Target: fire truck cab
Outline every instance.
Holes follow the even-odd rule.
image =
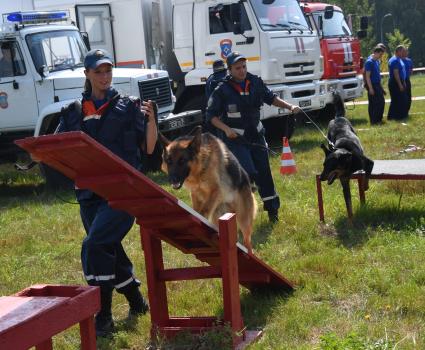
[[[314,21],[320,36],[320,41],[321,53],[324,59],[324,73],[322,77],[326,85],[326,92],[338,92],[344,101],[353,100],[363,95],[363,79],[362,72],[363,60],[361,56],[360,39],[366,37],[367,21],[367,17],[361,17],[361,29],[356,36],[352,34],[351,16],[347,21],[341,8],[337,6],[319,2],[302,2],[301,5],[305,14],[309,16]],[[326,103],[332,103],[332,94],[328,93],[328,97],[330,100]]]

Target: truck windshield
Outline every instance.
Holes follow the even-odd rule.
[[[77,67],[82,67],[85,55],[87,50],[79,32],[74,30],[62,30],[58,31],[43,32],[29,35],[27,35],[26,40],[33,60],[36,68],[38,70],[45,65],[50,72],[69,69],[73,69]]]
[[[251,0],[251,4],[261,27],[263,31],[272,31],[286,29],[305,30],[309,28],[301,9],[297,0],[281,0],[267,1],[271,4],[266,4],[258,0]]]
[[[318,21],[318,16],[322,16],[323,20],[323,37],[330,37],[351,36],[352,34],[350,29],[344,17],[343,13],[338,11],[334,11],[333,17],[329,19],[324,19],[324,12],[320,13],[314,13],[314,18],[317,25]]]

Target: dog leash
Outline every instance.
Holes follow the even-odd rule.
[[[329,139],[322,130],[308,115],[303,109],[299,107],[302,112],[309,120],[318,130],[323,136],[327,141],[329,145],[333,148],[335,148],[335,147],[334,143],[329,140]]]

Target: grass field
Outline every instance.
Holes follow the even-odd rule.
[[[266,214],[260,210],[256,222],[253,243],[256,254],[298,286],[292,295],[252,295],[242,288],[242,307],[247,329],[264,328],[264,336],[248,349],[425,349],[425,183],[414,182],[371,181],[365,208],[359,206],[356,187],[352,186],[355,215],[353,228],[348,225],[340,185],[324,186],[326,224],[319,224],[314,175],[322,170],[323,154],[319,146],[323,139],[309,124],[297,128],[290,145],[297,164],[298,173],[287,178],[279,176],[279,156],[271,160],[275,180],[282,203],[280,212],[281,222],[273,227],[269,225]],[[0,295],[8,295],[36,283],[85,284],[80,266],[80,244],[85,234],[79,216],[78,205],[65,203],[56,196],[44,192],[42,180],[36,170],[20,176],[9,166],[1,166],[0,171]],[[368,156],[375,159],[425,158],[424,150],[408,153],[398,153],[412,143],[424,148],[425,101],[415,101],[409,119],[403,123],[388,122],[380,126],[369,126],[366,106],[358,106],[348,111],[348,116],[357,130]],[[170,315],[222,315],[221,288],[217,280],[168,283]],[[113,308],[118,330],[113,339],[99,341],[99,349],[145,349],[149,343],[150,315],[142,316],[137,323],[129,324],[124,321],[128,308],[121,295],[115,295]],[[225,349],[224,345],[216,345],[226,334],[213,333],[196,340],[186,336],[171,344],[162,344],[160,349]],[[143,258],[136,225],[123,242],[135,265],[136,273],[143,282],[142,290],[146,293]],[[179,267],[197,264],[193,257],[184,255],[169,246],[165,246],[165,267]],[[78,329],[74,328],[54,338],[55,349],[79,349]],[[153,174],[153,179],[190,204],[186,191],[171,191],[162,174]],[[73,193],[61,193],[60,198],[73,202]],[[278,149],[282,145],[276,140],[271,144]],[[421,83],[413,91],[424,90]]]

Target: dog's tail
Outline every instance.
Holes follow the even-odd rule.
[[[339,93],[334,91],[333,94],[333,102],[335,110],[335,118],[345,117],[346,113],[345,112],[345,105],[343,100],[340,94]]]

